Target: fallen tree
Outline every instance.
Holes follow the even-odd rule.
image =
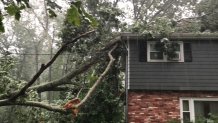
[[[86,103],[90,96],[92,96],[97,87],[101,82],[107,74],[112,66],[115,60],[112,55],[112,53],[118,46],[121,40],[120,36],[118,36],[108,41],[110,43],[105,44],[104,47],[99,50],[97,50],[93,56],[91,58],[84,62],[84,64],[77,68],[78,69],[73,70],[61,78],[54,80],[50,82],[44,83],[37,85],[33,85],[40,76],[48,67],[52,65],[57,58],[64,50],[69,44],[73,44],[80,39],[87,36],[92,33],[96,31],[92,30],[82,34],[77,37],[70,42],[63,44],[50,61],[47,62],[47,64],[42,64],[40,69],[39,70],[32,78],[32,79],[19,90],[6,94],[1,94],[0,97],[0,106],[12,106],[10,105],[28,106],[42,108],[50,111],[57,112],[65,114],[73,113],[73,110],[68,110],[61,105],[57,105],[40,101],[33,101],[23,100],[28,94],[28,92],[32,91],[36,91],[39,93],[47,91],[58,91],[66,89],[66,87],[61,86],[66,85],[71,84],[69,85],[76,84],[71,82],[71,79],[85,72],[91,68],[91,67],[100,62],[102,58],[109,58],[109,62],[106,68],[98,78],[91,88],[89,90],[86,95],[78,104],[72,105],[71,106],[72,109],[78,109],[80,108]]]

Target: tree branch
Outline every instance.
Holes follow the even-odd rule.
[[[138,21],[139,19],[143,20],[143,18],[144,14],[140,13],[142,12],[141,9],[142,9],[144,4],[146,0],[142,1],[141,2],[141,7],[138,8],[138,12],[136,20]]]
[[[109,71],[113,64],[115,60],[111,54],[116,48],[117,47],[117,43],[109,52],[108,55],[110,59],[110,61],[107,66],[105,70],[99,77],[92,87],[90,89],[86,95],[80,103],[75,106],[78,108],[85,104],[85,103],[92,94],[93,94],[97,87],[104,78]]]
[[[45,109],[50,111],[57,112],[64,114],[67,114],[68,113],[65,109],[60,107],[61,106],[49,105],[48,104],[41,102],[29,101],[21,102],[17,101],[13,102],[8,100],[9,101],[3,101],[5,102],[1,101],[0,104],[0,106],[8,106],[12,105],[27,106],[36,107]]]
[[[109,55],[110,60],[106,68],[103,73],[102,73],[94,84],[90,89],[82,101],[78,104],[75,107],[79,108],[85,104],[91,95],[93,95],[93,94],[97,87],[101,82],[109,71],[113,64],[115,60],[111,54],[117,47],[118,45],[118,41],[120,41],[120,37],[118,37],[113,40],[113,41],[108,44],[101,50],[99,51],[104,51],[112,47],[112,48],[108,53],[108,57]],[[50,111],[57,112],[64,114],[66,114],[71,113],[65,109],[60,107],[61,106],[54,105],[50,105],[42,102],[28,101],[19,101],[7,99],[3,99],[5,100],[0,100],[0,106],[6,106],[13,105],[26,106],[42,108]],[[79,74],[80,73],[80,69],[79,71],[78,69],[73,72],[68,74],[68,76],[64,76],[72,78],[73,77],[69,75],[75,75],[74,76]],[[34,88],[37,89],[41,87],[46,87],[45,85],[43,86],[38,86]],[[20,90],[17,94],[16,92],[15,95],[19,95],[16,97],[19,97],[22,93],[20,95]],[[24,91],[29,90],[30,90],[30,88],[28,88]],[[59,85],[62,85],[59,80]],[[50,85],[54,84],[52,83],[48,84]],[[25,85],[24,87],[26,87]],[[55,87],[57,87],[56,85]],[[12,97],[14,97],[13,95]]]
[[[58,86],[66,84],[68,84],[72,83],[71,80],[72,79],[76,76],[86,71],[94,65],[99,62],[99,61],[103,56],[98,53],[101,53],[106,51],[120,41],[121,41],[120,36],[118,36],[107,44],[106,43],[105,47],[98,51],[95,52],[97,52],[95,56],[90,58],[90,59],[86,61],[83,65],[67,74],[63,77],[59,79],[55,80],[51,82],[46,83],[39,85],[34,86],[29,89],[33,89],[39,91],[37,92],[42,92],[46,89],[51,89]]]
[[[16,94],[9,99],[9,100],[13,100],[13,101],[17,99],[19,96],[24,95],[26,91],[39,77],[44,71],[45,70],[51,65],[64,50],[68,45],[74,43],[79,39],[83,37],[87,36],[87,35],[92,33],[96,31],[95,30],[91,30],[93,31],[90,31],[80,35],[74,39],[70,42],[68,42],[62,45],[62,46],[53,57],[48,63],[44,65],[45,64],[42,64],[40,69],[39,70],[27,84]]]
[[[112,39],[109,43],[105,45],[105,47],[100,50],[96,51],[97,52],[95,56],[90,58],[90,59],[85,62],[85,64],[84,64],[78,68],[70,72],[63,77],[59,79],[50,82],[39,84],[41,85],[36,85],[27,89],[27,91],[32,90],[36,90],[38,92],[42,92],[50,90],[51,91],[57,87],[61,85],[70,84],[74,84],[71,81],[74,77],[86,71],[94,65],[100,61],[100,60],[103,56],[98,54],[107,51],[109,49],[117,43],[121,41],[121,37],[119,36],[115,37],[117,38]],[[0,95],[0,99],[5,99],[17,94],[19,92],[18,91],[8,94],[4,94]]]
[[[163,12],[167,10],[174,2],[177,2],[174,0],[169,0],[161,7],[162,8],[158,11],[151,17],[150,22],[154,20],[155,18],[159,16],[159,15],[163,10]]]
[[[57,87],[50,89],[44,90],[47,91],[66,91],[72,89],[70,87],[66,86],[60,87],[62,86],[58,87]]]

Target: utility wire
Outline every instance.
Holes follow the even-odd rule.
[[[23,55],[56,55],[54,54],[42,53],[37,54],[31,53],[8,53],[10,54]],[[70,55],[68,54],[59,54],[62,55]]]

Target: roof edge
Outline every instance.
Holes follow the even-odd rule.
[[[182,41],[186,40],[201,41],[205,40],[214,41],[218,41],[218,33],[173,33],[168,36],[168,38],[171,40],[184,40]],[[162,38],[163,38],[163,37],[159,35],[154,37],[152,37],[148,35],[144,35],[136,33],[124,32],[125,33],[121,33],[121,36],[122,40],[128,40],[126,39],[133,40],[158,40]]]

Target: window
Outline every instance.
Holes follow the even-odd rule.
[[[214,123],[212,116],[218,116],[218,98],[214,99],[216,98],[182,98],[180,99],[180,103],[181,117],[182,123],[198,122],[207,123]]]
[[[156,49],[155,46],[156,42],[149,41],[147,44],[147,56],[148,62],[184,62],[184,56],[183,47],[183,43],[181,42],[177,42],[179,45],[177,49],[176,50],[176,57],[172,59],[169,59],[168,56],[161,52]]]

